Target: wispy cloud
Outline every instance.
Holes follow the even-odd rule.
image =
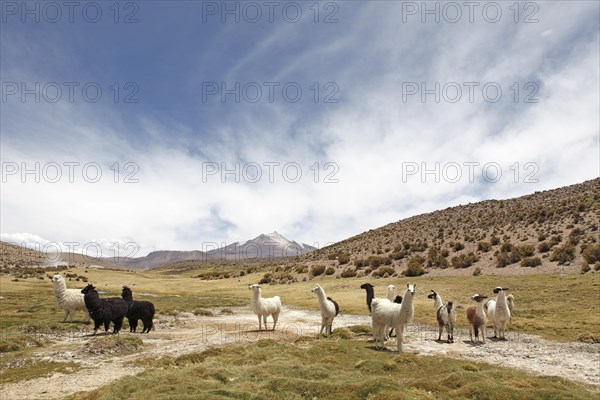
[[[3,91],[7,82],[96,82],[104,89],[102,101],[93,103],[79,97],[74,102],[21,101],[18,94],[2,102],[1,130],[3,173],[16,165],[20,169],[13,175],[3,175],[1,213],[3,238],[30,238],[55,242],[130,241],[140,243],[140,254],[157,249],[201,249],[203,242],[229,243],[275,230],[294,240],[321,245],[418,213],[488,198],[504,198],[575,183],[598,176],[599,43],[598,3],[539,2],[538,23],[515,23],[508,7],[498,23],[488,23],[479,16],[473,21],[421,23],[419,14],[403,22],[403,2],[339,2],[338,24],[316,24],[308,17],[299,22],[223,23],[218,19],[202,24],[200,10],[189,4],[169,7],[142,1],[139,25],[111,25],[110,39],[127,29],[131,36],[122,43],[103,40],[101,34],[109,25],[3,23],[1,40]],[[234,101],[231,94],[222,103],[220,93],[204,101],[202,92],[205,82],[225,82],[228,88],[256,81],[264,89],[260,102]],[[63,179],[54,184],[45,179],[42,168],[54,162],[62,166]],[[303,89],[298,103],[285,100],[281,86],[293,82]],[[137,103],[123,103],[124,84],[132,80],[138,85]],[[94,184],[81,171],[87,163],[97,163],[103,176]],[[501,88],[503,96],[495,103],[482,91],[487,83]],[[22,166],[29,168],[40,162],[40,183],[22,172]],[[65,162],[77,162],[73,182],[67,180]],[[274,101],[268,101],[266,82],[277,82]],[[335,103],[323,102],[334,91],[324,84],[336,83]],[[449,102],[457,85],[462,92],[459,101]],[[97,39],[88,48],[77,36]],[[441,91],[423,96],[422,89],[434,90],[437,82]],[[38,37],[48,37],[48,45],[41,47]],[[121,92],[114,102],[114,81]],[[503,174],[494,182],[497,166]],[[255,179],[258,165],[262,177]]]

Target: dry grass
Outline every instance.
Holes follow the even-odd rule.
[[[541,398],[582,399],[595,398],[598,394],[597,388],[570,382],[558,377],[542,377],[489,364],[456,360],[435,356],[417,356],[413,354],[392,355],[379,351],[373,351],[372,344],[358,339],[350,330],[346,329],[343,335],[335,335],[328,339],[303,339],[294,344],[281,344],[267,339],[252,345],[235,346],[160,360],[150,369],[136,376],[128,377],[94,391],[72,395],[70,400],[99,400],[120,398],[126,393],[129,399],[229,399],[401,399],[537,399]]]

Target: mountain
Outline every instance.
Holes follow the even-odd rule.
[[[205,252],[197,250],[193,251],[157,251],[149,253],[147,256],[135,258],[122,258],[116,261],[118,264],[129,269],[152,269],[162,265],[175,263],[183,261],[208,261],[231,260],[239,260],[261,258],[273,258],[288,257],[302,255],[311,251],[316,250],[316,248],[306,244],[302,244],[287,239],[277,232],[273,232],[268,234],[262,234],[253,239],[242,242],[235,242],[226,246]]]
[[[215,260],[235,260],[253,258],[272,258],[298,256],[312,251],[317,249],[315,247],[302,243],[302,244],[287,239],[275,231],[268,234],[262,234],[251,240],[243,242],[236,242],[216,250],[207,252],[208,259]]]

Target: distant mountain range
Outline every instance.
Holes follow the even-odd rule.
[[[143,257],[111,259],[111,262],[128,269],[153,269],[165,264],[183,261],[200,261],[237,260],[263,258],[275,258],[297,256],[316,250],[316,248],[307,244],[289,240],[277,232],[273,232],[268,234],[262,234],[253,239],[242,242],[236,242],[217,249],[206,251],[169,251],[165,250],[152,252]]]

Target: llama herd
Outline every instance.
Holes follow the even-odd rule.
[[[131,332],[136,332],[139,319],[143,325],[142,333],[148,333],[152,329],[155,309],[151,302],[133,300],[132,290],[124,285],[121,298],[101,298],[94,285],[88,284],[83,290],[66,288],[65,278],[57,274],[52,279],[57,303],[65,312],[63,322],[72,321],[75,311],[82,310],[86,313],[86,323],[91,318],[94,322],[94,335],[103,324],[105,332],[108,332],[110,323],[114,325],[113,333],[118,333],[122,326],[124,318],[128,319]],[[416,284],[407,284],[404,296],[395,295],[395,285],[388,285],[386,298],[375,298],[373,285],[366,283],[359,287],[366,291],[366,302],[372,321],[372,332],[376,348],[385,349],[385,341],[389,339],[395,331],[398,352],[402,352],[404,329],[412,320],[414,313],[413,301],[416,293]],[[486,301],[487,295],[475,294],[470,298],[477,304],[467,307],[466,312],[471,342],[479,340],[479,332],[481,332],[481,341],[485,344],[485,326],[489,319],[493,327],[495,337],[505,341],[505,327],[511,321],[514,304],[513,294],[505,295],[509,288],[497,287],[492,291],[497,297]],[[268,330],[267,319],[269,315],[273,320],[272,330],[275,330],[282,308],[281,297],[262,298],[260,284],[250,284],[247,289],[252,290],[251,309],[258,318],[259,330]],[[432,289],[426,298],[433,300],[436,319],[438,323],[438,341],[442,341],[442,333],[446,329],[447,343],[453,343],[457,314],[452,300],[444,303],[439,293]],[[310,291],[316,294],[321,316],[320,333],[332,334],[333,319],[339,314],[340,309],[338,303],[326,295],[325,290],[318,284]]]
[[[381,344],[380,348],[385,349],[385,341],[389,339],[395,329],[398,352],[402,352],[403,335],[405,326],[411,322],[414,314],[413,300],[416,292],[416,284],[408,284],[404,296],[395,295],[395,285],[388,285],[387,298],[375,298],[374,293],[374,287],[368,282],[359,287],[366,291],[366,301],[372,320],[372,331],[376,347]],[[497,297],[486,302],[487,296],[477,294],[471,297],[478,305],[466,308],[466,316],[469,324],[470,338],[473,343],[473,331],[477,340],[479,340],[479,331],[482,331],[482,342],[485,343],[485,325],[489,318],[494,329],[494,336],[505,341],[505,328],[507,323],[511,321],[514,302],[513,294],[506,296],[508,288],[498,287],[493,290]],[[274,330],[282,308],[280,297],[262,298],[260,285],[254,284],[248,286],[253,292],[251,306],[254,313],[258,316],[259,330],[262,330],[262,321],[267,331],[267,317],[272,316]],[[447,343],[454,343],[454,328],[457,317],[455,308],[452,300],[444,303],[440,295],[432,289],[427,297],[434,300],[434,308],[439,330],[437,340],[441,341],[443,330],[447,333]],[[316,294],[321,314],[321,334],[325,329],[327,334],[332,334],[333,319],[339,314],[339,305],[332,298],[327,297],[323,288],[318,283],[311,291]]]
[[[83,310],[86,315],[86,324],[91,318],[94,322],[94,335],[103,324],[105,332],[108,332],[111,321],[114,326],[113,333],[118,333],[122,326],[124,318],[128,319],[131,332],[136,332],[138,321],[142,319],[143,327],[142,333],[148,333],[152,327],[155,310],[154,306],[151,302],[133,300],[132,292],[127,286],[123,287],[121,298],[100,298],[99,293],[93,285],[89,284],[83,289],[67,289],[64,277],[60,275],[54,275],[51,279],[53,283],[56,300],[59,307],[64,309],[65,313],[63,322],[66,322],[68,316],[71,322],[76,310]]]

